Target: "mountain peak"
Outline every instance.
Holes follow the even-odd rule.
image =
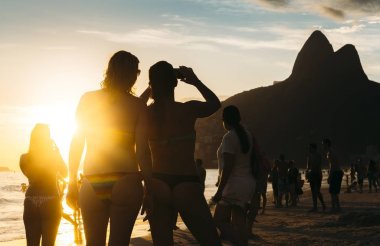
[[[301,50],[298,54],[294,64],[292,73],[290,78],[294,80],[303,80],[308,79],[315,78],[318,73],[322,63],[328,57],[334,53],[332,46],[325,35],[321,31],[317,30],[312,33],[303,46]]]
[[[359,55],[354,45],[350,44],[347,44],[334,53],[334,69],[335,77],[344,80],[358,81],[365,80],[369,80],[363,69],[361,63]]]

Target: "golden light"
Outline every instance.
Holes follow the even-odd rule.
[[[63,104],[43,105],[31,106],[29,114],[28,123],[32,126],[37,123],[45,123],[49,125],[51,130],[51,135],[56,144],[59,149],[64,160],[67,162],[69,149],[70,144],[72,136],[76,128],[75,119],[75,109],[76,105],[72,104],[62,103]]]

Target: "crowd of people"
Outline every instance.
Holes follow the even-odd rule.
[[[204,196],[205,171],[200,159],[194,160],[195,140],[196,134],[194,127],[196,119],[210,116],[222,106],[219,99],[197,76],[191,68],[183,66],[176,68],[166,61],[159,61],[149,68],[149,85],[139,98],[134,95],[132,89],[140,73],[138,58],[129,52],[119,51],[111,57],[100,90],[87,92],[81,97],[76,114],[78,128],[72,139],[69,156],[68,170],[50,135],[49,126],[38,124],[32,131],[29,151],[21,156],[20,166],[29,181],[24,204],[24,221],[28,246],[39,245],[42,237],[42,245],[54,245],[62,212],[61,206],[62,194],[56,183],[68,175],[69,181],[66,202],[72,209],[81,211],[87,246],[106,245],[108,224],[110,228],[108,245],[128,245],[135,222],[140,209],[149,222],[154,245],[170,246],[174,244],[173,231],[176,227],[177,214],[179,214],[189,230],[201,245],[221,245],[221,239],[229,240],[235,245],[247,245],[255,219],[261,205],[261,214],[265,214],[267,185],[268,181],[272,183],[275,207],[290,206],[297,206],[298,197],[302,192],[302,182],[300,172],[293,161],[286,161],[284,154],[274,161],[273,167],[250,131],[242,124],[239,109],[232,104],[223,108],[222,123],[226,132],[217,151],[219,169],[218,188],[211,202],[216,205],[213,215]],[[321,155],[317,151],[316,144],[311,144],[307,162],[306,178],[310,183],[313,200],[313,211],[317,211],[317,199],[321,202],[323,211],[326,207],[320,190],[322,178]],[[333,211],[340,211],[339,195],[343,173],[330,139],[324,139],[323,144],[330,167],[328,179]],[[195,100],[182,103],[175,101],[175,91],[178,81],[194,86],[204,98],[204,102]],[[368,168],[368,176],[376,190],[378,185],[378,166],[371,164]],[[358,174],[359,186],[362,175],[358,164],[354,169]],[[83,159],[83,174],[79,175],[79,168]],[[153,102],[148,104],[150,97]]]
[[[358,157],[355,163],[351,164],[350,173],[350,178],[351,178],[350,182],[349,191],[356,190],[360,192],[361,193],[363,192],[363,188],[364,180],[368,178],[368,183],[369,191],[370,193],[374,191],[377,192],[378,190],[378,186],[380,189],[380,163],[372,159],[369,160],[367,166],[366,164],[361,157]]]

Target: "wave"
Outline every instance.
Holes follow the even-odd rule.
[[[9,203],[13,202],[12,201],[12,200],[4,198],[0,198],[0,204]]]
[[[6,185],[2,187],[0,187],[0,190],[5,191],[21,191],[21,186],[19,185]]]

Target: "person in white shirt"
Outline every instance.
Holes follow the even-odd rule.
[[[223,122],[224,128],[228,131],[224,136],[221,144],[217,152],[218,160],[223,167],[219,184],[218,189],[213,199],[217,204],[214,216],[217,226],[221,231],[221,237],[232,242],[235,245],[247,245],[248,239],[246,227],[246,215],[247,205],[254,193],[255,189],[255,180],[253,175],[251,163],[252,141],[251,135],[240,123],[241,119],[239,109],[235,106],[231,105],[224,108],[223,113]]]

